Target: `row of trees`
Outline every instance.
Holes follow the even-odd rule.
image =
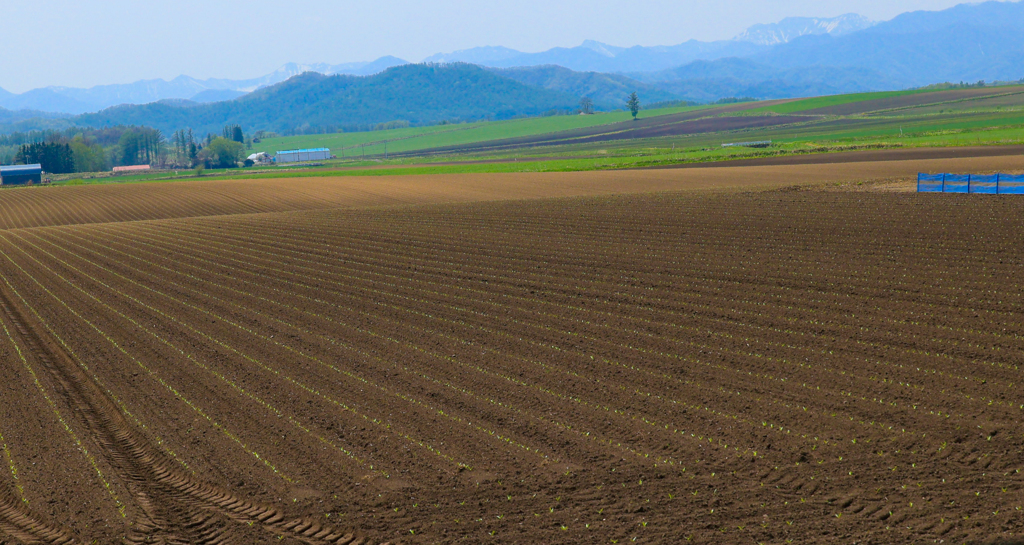
[[[172,164],[176,167],[193,167],[202,165],[208,168],[231,168],[237,166],[238,162],[242,160],[246,146],[246,139],[240,125],[230,125],[223,128],[222,137],[215,137],[208,134],[205,141],[198,141],[192,129],[184,129],[175,132],[172,138],[173,152]],[[250,139],[248,147],[252,148]]]
[[[24,144],[19,150],[15,158],[16,164],[41,164],[44,171],[57,174],[62,174],[75,172],[75,162],[71,146],[66,143],[49,142],[43,143]]]
[[[160,164],[166,160],[166,148],[160,131],[146,127],[109,127],[101,129],[71,129],[64,131],[37,131],[26,133],[13,133],[0,137],[0,162],[7,163],[11,162],[23,164],[39,163],[47,173],[94,172],[108,170],[112,167],[143,164]]]
[[[122,164],[130,165],[161,164],[166,156],[166,150],[163,136],[159,130],[147,127],[134,127],[130,130],[125,131],[119,139],[118,145],[122,155]]]
[[[239,125],[224,127],[221,137],[210,134],[200,140],[191,129],[176,131],[169,143],[158,129],[147,127],[117,127],[24,133],[16,133],[0,136],[0,163],[41,164],[46,172],[57,174],[105,171],[117,166],[146,165],[167,168],[191,168],[202,165],[208,168],[231,168],[244,158],[246,138]]]
[[[195,165],[200,150],[202,149],[201,145],[197,143],[194,135],[192,129],[182,129],[175,132],[173,136],[172,141],[174,147],[173,166],[180,167],[186,166],[190,167]]]

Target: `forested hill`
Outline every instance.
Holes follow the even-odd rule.
[[[396,120],[407,121],[413,125],[449,120],[501,119],[527,115],[539,115],[549,111],[575,108],[579,98],[570,94],[528,86],[469,64],[409,65],[392,68],[374,76],[362,77],[341,75],[329,76],[307,73],[232,101],[204,104],[181,101],[119,106],[73,118],[74,123],[81,126],[103,127],[119,125],[151,126],[169,134],[178,129],[188,127],[201,133],[218,132],[226,125],[239,124],[247,130],[263,130],[289,132],[307,127],[354,129]]]
[[[527,85],[561,92],[577,97],[590,97],[599,109],[620,109],[631,92],[639,92],[645,103],[653,103],[678,100],[680,96],[657,88],[653,86],[622,75],[591,72],[578,72],[554,65],[536,67],[497,69],[487,69],[494,73]]]

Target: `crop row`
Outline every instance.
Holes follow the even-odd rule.
[[[630,278],[630,285],[617,284],[626,291],[608,290],[601,285],[606,282],[615,287],[616,281],[595,279],[591,273],[586,274],[588,282],[584,285],[576,284],[575,289],[585,292],[601,293],[604,297],[613,296],[636,298],[656,304],[660,304],[658,297],[651,298],[653,288],[635,289],[637,283],[655,286],[676,286],[681,284],[687,287],[686,293],[694,292],[702,293],[706,296],[721,295],[721,287],[717,290],[709,290],[708,285],[722,284],[725,289],[743,285],[735,279],[724,280],[716,277],[712,272],[706,271],[688,276],[668,275],[660,270],[653,279],[643,278]],[[779,295],[770,295],[773,291],[794,292],[793,288],[779,285],[779,281],[764,285],[764,293],[759,293],[759,298],[780,305],[791,312],[804,310],[794,304],[809,305],[849,306],[851,295],[847,289],[842,293],[821,293],[830,296],[825,300],[808,299],[809,293],[804,290],[792,294],[784,299]],[[332,238],[318,243],[335,251],[352,252],[352,246],[360,247],[363,252],[373,251],[375,244],[370,237],[363,236],[353,239],[350,233],[343,239],[336,235]],[[557,262],[546,262],[542,272],[535,267],[517,267],[511,268],[524,280],[534,277],[549,279],[554,278],[567,278]],[[888,323],[902,326],[915,325],[919,327],[935,327],[958,335],[969,334],[992,336],[998,339],[1018,340],[1018,337],[1009,338],[991,330],[967,330],[951,328],[938,324],[909,323],[905,320],[898,322],[887,317]],[[450,246],[444,253],[454,259],[460,254],[468,256],[475,256],[473,260],[460,262],[461,270],[472,271],[480,268],[482,248],[470,247],[453,251]],[[419,256],[430,255],[427,249],[418,244],[400,246],[390,245],[385,247],[387,251],[385,255],[402,255],[405,261],[418,261],[409,257],[411,247]],[[294,235],[295,228],[276,230],[264,227],[260,229],[264,237],[276,243],[308,235]],[[219,236],[233,234],[248,237],[252,230],[222,224],[217,230]],[[435,254],[428,259],[419,259],[420,263],[426,261],[437,267],[452,266],[459,261],[439,260]],[[861,295],[853,299],[866,303],[877,302],[877,297]],[[599,255],[594,257],[593,262],[604,262],[613,258],[609,255]],[[314,235],[304,242],[300,239],[297,243],[309,245],[310,240],[324,239],[325,235]],[[928,313],[914,312],[914,306],[912,302],[908,311],[928,319]],[[194,229],[190,229],[189,236],[203,236]],[[893,312],[893,311],[877,307],[869,310]],[[514,262],[514,257],[502,257],[503,261]],[[345,239],[351,240],[352,244],[345,247]],[[437,238],[443,238],[443,235],[433,235]],[[469,238],[460,234],[459,238]],[[316,248],[306,248],[307,252]],[[829,323],[818,320],[816,323]],[[575,255],[567,250],[566,254]],[[837,317],[845,317],[843,313]],[[452,247],[459,246],[453,243]]]
[[[290,257],[290,259],[294,259],[294,257]],[[927,370],[926,371],[927,373]]]
[[[443,358],[445,356],[438,355],[440,354],[433,353],[432,355],[435,357],[439,357]],[[227,321],[229,323],[233,323],[229,321],[231,320],[226,320],[222,317],[218,317],[218,319]],[[209,311],[200,311],[204,313],[213,316]],[[247,330],[252,334],[258,335],[258,334],[251,331],[251,330]],[[166,314],[161,313],[161,315],[166,316]],[[306,355],[306,357],[314,357],[312,356]],[[181,300],[177,302],[181,303]],[[191,308],[195,309],[197,308],[193,307]],[[264,340],[268,340],[265,337]],[[333,342],[337,343],[337,340]],[[277,343],[275,344],[279,344],[281,343]],[[237,324],[233,324],[236,325],[237,327]],[[508,377],[505,378],[508,379]]]

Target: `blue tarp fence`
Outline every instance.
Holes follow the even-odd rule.
[[[1015,194],[1024,195],[1024,175],[1011,175],[1005,174],[983,175],[931,174],[919,173],[918,178],[918,192],[962,193],[981,194]]]
[[[992,194],[999,194],[999,175],[971,175],[969,178],[969,193]]]

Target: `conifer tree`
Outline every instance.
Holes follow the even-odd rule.
[[[634,90],[628,98],[626,104],[628,108],[631,113],[634,120],[636,120],[638,114],[641,108],[640,100],[636,92]]]

